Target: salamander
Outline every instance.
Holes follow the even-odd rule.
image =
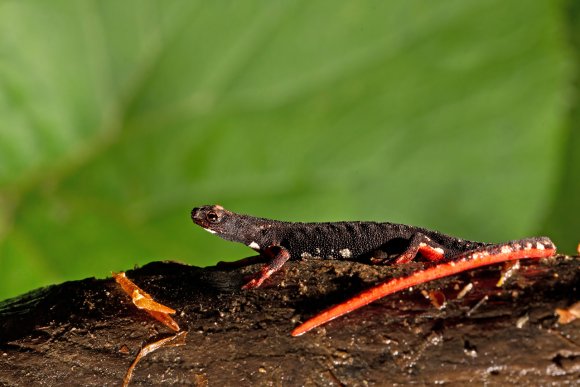
[[[419,257],[434,262],[434,266],[416,272],[406,277],[390,279],[376,285],[349,299],[322,312],[295,328],[291,334],[297,336],[329,321],[395,292],[439,278],[445,277],[478,267],[517,259],[550,257],[555,255],[556,247],[548,237],[533,237],[496,244],[466,240],[420,227],[387,222],[353,221],[313,223],[288,222],[250,216],[229,211],[218,205],[206,205],[192,209],[191,216],[194,223],[226,240],[242,243],[256,251],[260,255],[245,259],[250,261],[254,258],[267,262],[242,289],[258,288],[290,259],[329,259],[352,260],[377,264],[405,264]]]

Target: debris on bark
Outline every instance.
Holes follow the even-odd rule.
[[[384,267],[344,261],[310,260],[287,263],[284,269],[258,289],[246,291],[239,289],[259,267],[255,265],[240,268],[196,267],[170,262],[157,262],[127,272],[127,276],[159,302],[177,310],[175,319],[187,334],[185,346],[159,348],[141,360],[133,372],[131,384],[259,385],[353,385],[447,383],[574,384],[580,381],[580,319],[560,324],[556,310],[567,310],[580,301],[580,258],[561,256],[553,259],[523,260],[501,287],[495,286],[502,275],[502,265],[481,268],[426,284],[392,295],[296,338],[289,336],[298,323],[384,279],[408,274],[423,267],[421,263]],[[113,278],[69,282],[41,289],[0,303],[0,385],[60,385],[70,383],[85,385],[120,385],[137,355],[146,346],[162,340],[175,333],[135,307]]]

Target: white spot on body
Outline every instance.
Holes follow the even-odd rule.
[[[217,232],[208,228],[205,228],[203,229],[212,234],[216,234]]]
[[[442,255],[444,254],[444,250],[443,249],[438,247],[439,248],[434,248],[434,250],[438,253]]]
[[[543,244],[539,242],[538,242],[536,246],[537,249],[540,250],[544,250],[545,248]]]
[[[346,248],[339,251],[340,255],[344,258],[351,258],[352,256],[352,252],[347,248]]]
[[[303,252],[301,255],[301,258],[305,259],[312,258],[312,255],[311,254],[307,252]]]
[[[512,248],[506,245],[507,246],[502,246],[501,249],[501,253],[508,253],[512,252]]]
[[[260,248],[260,246],[254,241],[252,241],[248,246],[253,249],[255,250],[259,250]]]
[[[482,251],[475,253],[472,255],[472,259],[481,259],[489,255],[489,253],[485,251]]]
[[[316,249],[315,247],[315,252],[316,254],[320,254],[321,250],[321,249],[317,247]]]

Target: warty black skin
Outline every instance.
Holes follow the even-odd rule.
[[[485,243],[464,240],[423,228],[387,222],[365,222],[355,221],[315,223],[286,222],[233,213],[218,205],[207,205],[192,209],[191,216],[193,221],[205,229],[227,240],[242,243],[261,253],[270,246],[281,246],[289,252],[291,259],[319,257],[326,259],[344,259],[364,261],[372,257],[383,258],[395,256],[405,251],[415,234],[424,235],[444,250],[445,256],[454,256],[462,252],[489,245]]]

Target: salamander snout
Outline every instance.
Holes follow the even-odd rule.
[[[194,207],[191,212],[191,218],[195,223],[196,221],[196,219],[200,217],[199,216],[200,207]]]

